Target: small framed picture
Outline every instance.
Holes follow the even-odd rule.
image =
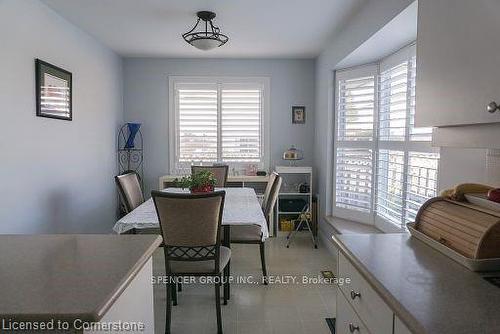
[[[72,121],[72,74],[65,70],[43,61],[39,59],[35,59],[36,97],[36,115],[40,117],[45,117]]]
[[[292,106],[292,123],[295,124],[305,124],[305,106]]]

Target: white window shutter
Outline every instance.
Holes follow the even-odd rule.
[[[221,91],[221,147],[222,161],[227,162],[260,162],[262,155],[262,91],[259,89],[247,89],[227,88],[223,87]]]
[[[405,222],[410,222],[414,221],[418,210],[423,203],[428,199],[437,195],[437,185],[439,158],[440,158],[439,153],[409,152],[408,163],[408,170],[406,180],[407,186],[405,216]]]
[[[337,106],[338,110],[337,117],[337,140],[342,141],[373,141],[373,135],[374,108],[375,100],[375,80],[374,76],[365,76],[340,80],[338,83],[338,96]]]
[[[411,141],[431,142],[433,129],[430,127],[414,127],[415,123],[416,97],[416,77],[417,73],[416,62],[416,56],[412,56],[410,60],[410,76],[409,80],[410,88],[410,126],[409,130],[410,132],[409,136]]]
[[[412,221],[421,205],[430,197],[436,196],[439,158],[438,149],[431,148],[432,128],[418,128],[414,126],[415,107],[416,59],[414,46],[409,46],[386,58],[376,66],[363,66],[352,69],[336,72],[336,91],[338,98],[336,107],[335,162],[335,185],[333,214],[341,217],[374,224],[383,230],[394,231],[394,226],[403,227],[405,223]],[[375,131],[371,126],[376,122]]]
[[[406,136],[408,92],[408,62],[406,61],[385,71],[380,74],[379,93],[379,140],[388,141],[404,141]]]
[[[177,116],[178,161],[179,163],[188,162],[213,162],[217,161],[217,129],[218,125],[217,106],[217,89],[194,88],[176,90],[176,96],[178,109]]]
[[[372,150],[360,148],[338,148],[336,156],[336,206],[342,208],[365,212],[370,212],[372,204]]]
[[[405,163],[405,153],[402,151],[388,150],[379,150],[378,157],[377,182],[377,194],[376,211],[379,216],[394,224],[398,225],[402,224],[404,199],[403,199]]]

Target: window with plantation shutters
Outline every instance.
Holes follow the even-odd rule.
[[[335,161],[334,214],[341,217],[374,224],[384,230],[392,230],[386,226],[404,227],[406,223],[413,220],[419,208],[428,198],[436,196],[439,161],[439,151],[431,146],[432,128],[418,128],[414,126],[415,104],[415,79],[417,74],[415,49],[413,45],[404,48],[375,65],[355,68],[336,72],[336,108]]]
[[[236,169],[241,169],[249,164],[253,164],[260,168],[265,168],[268,163],[267,154],[269,137],[266,133],[266,127],[269,81],[264,78],[208,78],[170,77],[171,110],[170,115],[170,153],[171,164],[170,169],[173,174],[187,174],[190,170],[190,166],[194,164],[202,164],[225,163]]]

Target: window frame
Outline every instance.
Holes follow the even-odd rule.
[[[168,166],[170,174],[175,175],[180,174],[176,166],[179,155],[178,130],[178,124],[179,112],[177,104],[176,91],[176,86],[181,85],[213,85],[217,87],[217,112],[218,124],[220,124],[221,116],[221,93],[222,87],[234,85],[243,87],[246,86],[254,88],[258,87],[262,90],[261,113],[261,126],[260,130],[261,136],[261,161],[257,163],[245,162],[227,162],[231,168],[241,169],[250,164],[256,164],[258,168],[268,170],[270,163],[270,77],[248,77],[226,76],[168,76],[169,106],[168,112],[169,146],[169,161]],[[219,125],[217,138],[218,144],[217,163],[224,163],[220,158],[222,157],[221,144],[221,132]]]
[[[379,169],[380,163],[379,150],[390,150],[403,152],[404,160],[404,184],[402,193],[403,199],[403,208],[402,215],[405,216],[408,192],[406,187],[409,167],[409,158],[410,152],[427,153],[440,153],[438,148],[432,146],[432,141],[410,140],[410,120],[411,86],[407,86],[407,99],[405,133],[405,141],[387,140],[380,140],[380,133],[379,119],[380,111],[380,79],[383,72],[408,60],[415,55],[415,44],[413,43],[376,62],[334,71],[334,110],[333,159],[332,214],[338,217],[376,226],[376,227],[385,232],[400,232],[406,228],[402,225],[398,225],[382,217],[377,214],[377,198],[379,191]],[[338,139],[339,87],[339,81],[347,79],[352,79],[369,75],[375,77],[375,82],[373,128],[373,136],[371,141],[343,141]],[[336,202],[337,192],[337,154],[338,148],[350,148],[368,148],[372,150],[372,174],[371,197],[371,207],[369,212],[365,212],[339,207]],[[407,83],[410,83],[411,66],[409,66]],[[440,164],[438,164],[437,176],[438,180]]]

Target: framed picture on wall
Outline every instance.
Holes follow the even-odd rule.
[[[295,124],[305,124],[305,106],[292,106],[292,123]]]
[[[45,117],[72,121],[72,73],[36,58],[35,63],[36,93],[36,115],[40,117]]]

